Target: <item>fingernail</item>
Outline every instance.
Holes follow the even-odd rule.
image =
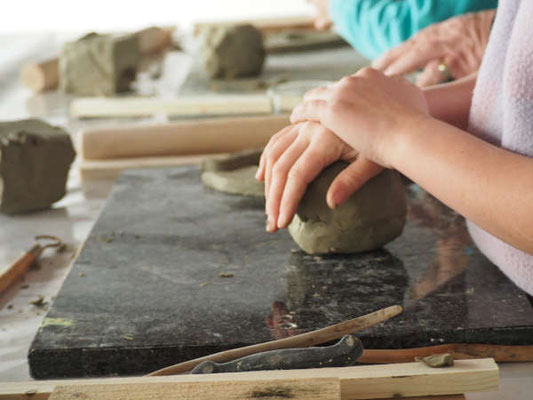
[[[284,228],[287,224],[287,216],[286,218],[285,214],[281,214],[278,219],[278,227],[280,228]]]
[[[269,232],[273,232],[274,228],[274,224],[271,218],[270,217],[267,219],[266,226],[266,231]]]

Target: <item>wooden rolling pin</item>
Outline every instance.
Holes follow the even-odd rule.
[[[83,131],[81,135],[81,155],[84,160],[93,160],[112,159],[130,157],[170,156],[234,152],[245,149],[264,146],[271,136],[289,124],[289,115],[272,115],[274,116],[256,117],[226,118],[194,120],[170,124],[151,126],[136,126],[128,128],[99,129]]]
[[[30,62],[23,66],[20,75],[22,83],[28,88],[37,93],[49,90],[53,90],[57,88],[59,84],[59,59],[55,58],[40,63]],[[148,55],[160,52],[169,46],[172,40],[172,30],[156,27],[150,27],[136,33],[139,43],[139,50],[142,55]]]

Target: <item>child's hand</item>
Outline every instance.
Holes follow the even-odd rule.
[[[357,157],[356,151],[330,131],[318,123],[312,122],[303,122],[285,128],[272,137],[263,152],[256,178],[265,182],[266,212],[268,217],[267,230],[273,232],[280,228],[287,227],[294,215],[307,186],[325,167],[338,160],[353,162],[332,183],[327,194],[327,203],[332,208],[340,204],[367,181],[381,171],[381,167],[361,157]]]
[[[354,75],[346,77],[334,84],[327,87],[316,88],[306,94],[303,102],[294,109],[290,119],[292,123],[308,120],[318,122],[333,132],[351,147],[367,158],[385,167],[392,167],[391,156],[395,149],[395,140],[398,133],[407,131],[418,123],[421,119],[429,117],[427,103],[421,90],[403,78],[397,77],[388,77],[381,72],[370,68],[364,68]]]

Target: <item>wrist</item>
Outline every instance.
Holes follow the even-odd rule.
[[[403,163],[407,158],[412,157],[412,149],[414,144],[421,140],[424,140],[424,136],[431,131],[431,125],[435,124],[438,121],[429,115],[419,113],[421,114],[414,115],[407,117],[403,120],[401,125],[393,134],[387,148],[386,159],[390,167],[397,170],[401,170]]]

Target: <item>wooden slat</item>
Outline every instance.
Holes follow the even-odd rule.
[[[418,397],[436,395],[447,395],[486,391],[495,391],[498,387],[498,368],[493,359],[480,359],[476,360],[458,360],[453,367],[443,368],[431,368],[421,363],[388,364],[380,365],[281,371],[268,371],[215,374],[211,375],[180,375],[148,377],[91,379],[87,380],[41,381],[14,383],[3,383],[0,387],[0,399],[28,399],[26,393],[32,393],[32,400],[46,400],[57,386],[88,385],[122,385],[152,383],[157,385],[169,383],[173,384],[206,382],[210,383],[259,382],[266,384],[282,380],[289,381],[324,379],[340,379],[341,399],[349,400],[364,399],[382,399],[398,397]]]
[[[85,181],[88,180],[115,180],[121,172],[128,169],[141,168],[154,168],[169,167],[189,165],[199,165],[202,161],[211,157],[219,156],[228,153],[217,153],[213,154],[190,155],[180,156],[141,157],[99,160],[81,160],[79,166],[81,179]]]
[[[77,118],[99,118],[122,117],[138,117],[162,114],[175,117],[203,116],[208,115],[235,115],[268,114],[272,112],[271,102],[268,96],[262,95],[234,94],[234,95],[198,96],[171,98],[141,97],[117,97],[113,98],[95,97],[81,97],[72,101],[70,108],[70,116]]]
[[[246,381],[236,382],[202,382],[180,383],[144,383],[101,385],[58,386],[50,396],[49,400],[68,400],[80,398],[86,400],[157,400],[214,400],[271,399],[280,399],[287,398],[295,400],[340,400],[340,380],[335,378],[323,379],[284,380],[265,382]]]

